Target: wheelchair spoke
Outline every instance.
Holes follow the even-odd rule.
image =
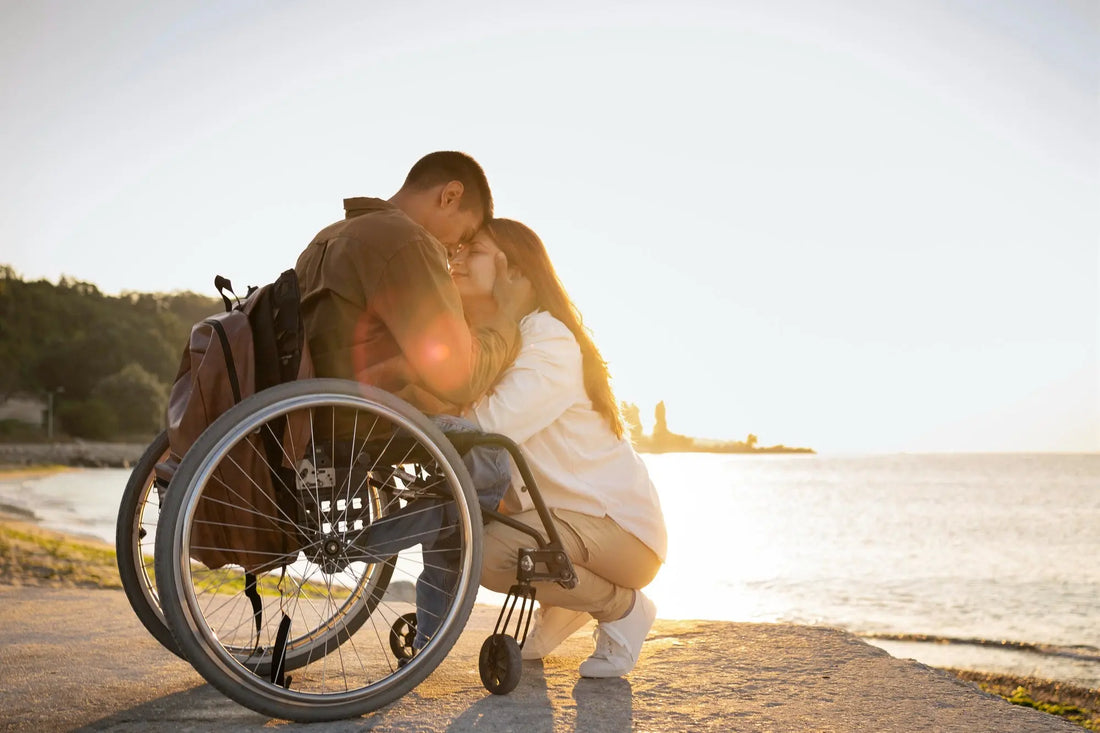
[[[240,703],[276,717],[307,721],[356,716],[390,702],[423,680],[446,654],[460,632],[476,595],[480,562],[480,511],[466,471],[452,445],[432,422],[389,394],[342,380],[305,380],[277,386],[245,399],[214,422],[181,461],[159,518],[156,534],[156,577],[166,619],[191,663],[213,685]],[[390,635],[416,611],[416,583],[426,571],[420,589],[433,600],[419,611],[427,627],[423,647],[398,654]],[[274,683],[282,660],[286,686]]]

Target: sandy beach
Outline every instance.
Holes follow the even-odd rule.
[[[1067,731],[1081,728],[1029,706],[1035,700],[1067,706],[1096,730],[1100,725],[1100,694],[1048,681],[965,674],[973,682],[910,660],[897,659],[845,632],[830,628],[773,624],[657,620],[638,668],[623,680],[578,680],[575,670],[592,643],[583,629],[543,663],[526,663],[520,688],[506,697],[488,696],[477,681],[475,655],[498,609],[478,606],[458,646],[427,682],[391,706],[359,719],[321,726],[322,730],[818,730]],[[210,730],[259,730],[273,723],[219,695],[186,664],[161,649],[137,622],[119,586],[111,545],[41,529],[26,517],[0,512],[0,709],[5,710],[3,730],[39,730],[85,726],[89,730],[139,730],[154,720],[177,727]],[[1015,705],[982,690],[979,685],[1007,696],[1017,693]]]

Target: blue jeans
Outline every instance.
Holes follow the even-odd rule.
[[[460,554],[460,534],[452,529],[439,532],[424,541],[422,548],[424,567],[416,583],[417,615],[417,633],[414,642],[414,649],[421,649],[437,631],[449,605],[458,581]],[[511,482],[510,457],[505,449],[497,446],[484,445],[473,448],[462,459],[470,475],[481,506],[496,510]],[[432,418],[436,425],[445,432],[479,432],[478,428],[469,420],[445,415],[439,415]],[[443,521],[444,527],[453,524],[453,516]]]

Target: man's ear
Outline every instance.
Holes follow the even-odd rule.
[[[452,180],[444,185],[440,190],[439,201],[441,208],[446,209],[453,207],[456,208],[460,205],[464,191],[464,186],[460,181]]]

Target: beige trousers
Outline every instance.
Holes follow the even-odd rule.
[[[610,621],[622,618],[631,608],[635,589],[641,589],[653,580],[662,562],[651,549],[608,517],[596,517],[560,509],[550,509],[565,549],[579,578],[576,587],[568,590],[553,582],[534,582],[537,600],[544,606],[557,606],[590,613],[597,620]],[[518,548],[535,546],[534,538],[498,522],[486,525],[481,585],[504,594],[516,581]],[[534,528],[545,537],[545,531],[536,511],[530,510],[512,517]]]

